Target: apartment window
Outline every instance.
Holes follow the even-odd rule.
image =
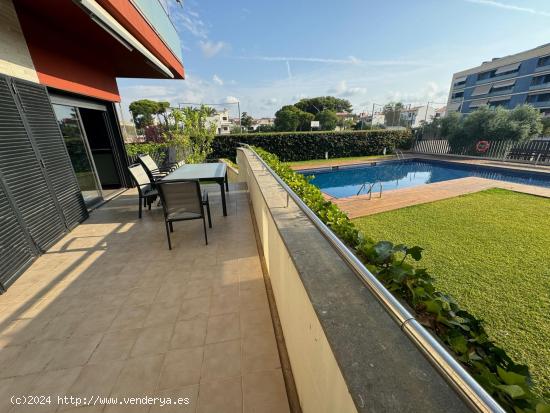
[[[455,80],[453,85],[456,87],[463,86],[466,84],[467,76],[463,76],[456,79]]]
[[[521,63],[516,63],[504,66],[503,66],[496,69],[478,74],[477,80],[483,80],[492,78],[506,75],[519,72],[520,66],[521,68]]]
[[[542,67],[550,65],[550,55],[546,56],[539,58],[537,66],[540,67]]]
[[[550,102],[550,93],[544,93],[540,94],[529,95],[526,102],[530,103],[547,102]]]
[[[492,89],[491,87],[490,93],[493,93],[506,91],[510,91],[514,88],[515,84],[515,80],[509,80],[511,81],[506,81],[493,84]]]
[[[229,130],[228,129],[228,127],[224,126],[223,129],[225,131]]]
[[[464,91],[460,91],[462,92],[456,92],[452,94],[452,99],[456,99],[461,98],[464,96]]]
[[[223,121],[227,121],[229,119],[227,117],[223,117],[222,119]]]
[[[531,84],[533,86],[545,84],[550,83],[550,74],[546,74],[548,75],[544,75],[533,77]]]
[[[489,103],[490,108],[495,108],[501,106],[507,106],[510,101],[509,97],[508,99],[501,100],[497,100],[491,101]]]

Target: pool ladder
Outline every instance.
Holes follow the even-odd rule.
[[[365,183],[362,185],[356,195],[360,195],[360,194],[367,186],[368,184],[368,189],[366,193],[367,194],[369,195],[369,200],[373,198],[372,197],[373,188],[378,184],[380,189],[379,192],[379,198],[381,198],[382,197],[383,187],[381,182],[378,181],[371,184]]]

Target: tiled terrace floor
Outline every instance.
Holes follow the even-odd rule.
[[[109,406],[99,405],[74,409],[78,413],[99,412],[287,412],[288,404],[246,193],[235,189],[228,194],[228,217],[222,217],[218,188],[211,190],[213,229],[209,230],[209,245],[205,247],[201,221],[176,223],[173,236],[174,250],[168,251],[160,207],[144,213],[143,220],[137,220],[137,199],[134,191],[128,191],[94,212],[90,218],[66,236],[33,264],[0,299],[0,413],[74,411],[72,406],[57,406],[57,396],[102,397],[189,397],[189,406]],[[11,395],[51,395],[53,404],[42,406],[11,406]]]

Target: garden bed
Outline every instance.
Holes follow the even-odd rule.
[[[435,286],[452,296],[478,318],[482,319],[490,338],[507,351],[515,361],[529,366],[534,378],[536,393],[550,397],[550,323],[548,317],[550,312],[550,235],[548,231],[550,199],[498,189],[491,190],[360,218],[353,221],[357,227],[374,239],[385,239],[397,243],[420,245],[425,249],[421,263],[436,279]]]

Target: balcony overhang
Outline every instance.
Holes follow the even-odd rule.
[[[136,78],[184,79],[183,65],[172,53],[129,1],[59,0],[38,1],[32,0],[19,0],[14,2],[20,22],[40,83],[59,89],[112,101],[120,100],[116,83],[116,77]],[[111,3],[119,6],[132,7],[136,14],[121,20],[114,10]]]

